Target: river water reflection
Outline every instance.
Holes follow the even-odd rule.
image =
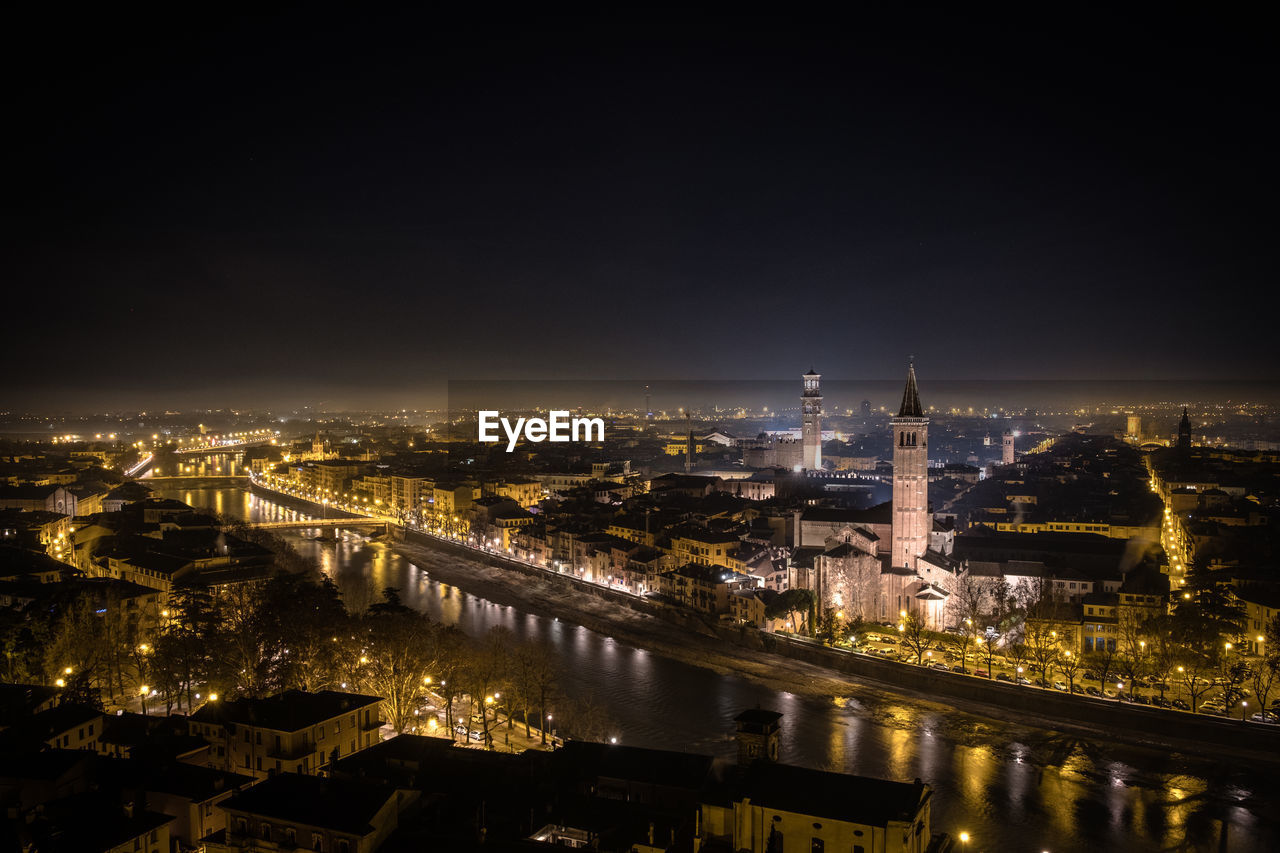
[[[759,706],[783,712],[782,760],[816,768],[908,781],[918,777],[934,786],[934,830],[969,831],[972,850],[1192,850],[1271,851],[1280,849],[1280,779],[1259,770],[1018,727],[1011,728],[993,720],[918,701],[868,693],[821,700],[776,690],[739,676],[717,673],[632,647],[583,628],[487,601],[432,579],[427,572],[384,545],[350,532],[338,542],[315,541],[316,531],[288,531],[291,542],[350,594],[396,586],[406,603],[477,637],[496,625],[506,625],[519,637],[546,640],[559,656],[568,695],[590,698],[605,710],[623,744],[733,756],[732,718],[743,709]],[[201,489],[161,487],[157,494],[250,520],[289,520],[307,517],[236,488]]]

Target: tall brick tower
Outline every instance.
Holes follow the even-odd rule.
[[[899,413],[891,421],[894,439],[892,505],[892,540],[891,557],[893,566],[915,568],[917,558],[927,550],[931,525],[927,494],[928,472],[927,468],[928,454],[927,432],[929,420],[924,416],[919,398],[913,362],[910,367]]]
[[[820,374],[815,373],[812,369],[803,376],[802,411],[802,468],[809,470],[822,470],[821,452],[821,410],[823,397],[820,388]]]
[[[1002,464],[1007,465],[1012,465],[1015,461],[1015,436],[1011,431],[1005,430],[1002,437]]]

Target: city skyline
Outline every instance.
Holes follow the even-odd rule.
[[[377,853],[587,849],[612,853],[979,853],[1020,849],[1280,851],[1280,361],[1274,356],[1276,205],[1275,30],[1261,8],[839,7],[836,12],[642,7],[365,7],[316,4],[247,7],[23,6],[6,15],[9,89],[0,430],[0,847],[28,850]]]

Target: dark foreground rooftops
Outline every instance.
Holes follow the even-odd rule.
[[[922,803],[931,796],[931,789],[921,782],[901,783],[866,777],[825,772],[789,765],[757,761],[730,777],[720,794],[723,802],[746,800],[763,807],[810,816],[870,825],[883,825],[886,819],[909,822],[915,818]]]
[[[278,774],[229,798],[221,806],[229,812],[242,812],[273,819],[363,836],[374,831],[373,821],[377,815],[396,794],[396,789],[390,785],[375,782],[294,774]]]
[[[194,722],[217,724],[236,723],[285,732],[295,732],[318,724],[348,712],[352,712],[381,702],[378,697],[333,691],[306,692],[298,690],[289,690],[275,696],[265,698],[232,700],[206,703],[190,717]]]

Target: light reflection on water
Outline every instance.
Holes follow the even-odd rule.
[[[785,761],[823,769],[904,780],[920,778],[935,786],[934,829],[971,832],[973,850],[1280,850],[1280,783],[1264,772],[1001,724],[943,707],[851,688],[852,696],[820,699],[774,690],[735,675],[716,673],[628,646],[584,628],[488,602],[430,578],[428,573],[383,545],[349,533],[339,542],[314,541],[317,530],[286,533],[301,553],[311,558],[346,591],[363,594],[397,586],[405,603],[477,637],[496,624],[508,627],[517,637],[548,642],[558,653],[569,696],[591,696],[610,716],[622,743],[677,749],[733,757],[732,720],[741,710],[759,705],[784,713],[781,749]],[[235,489],[183,489],[161,494],[198,506],[221,506],[226,513],[254,520],[291,520],[309,517]],[[1228,831],[1227,845],[1220,847],[1224,822]]]

